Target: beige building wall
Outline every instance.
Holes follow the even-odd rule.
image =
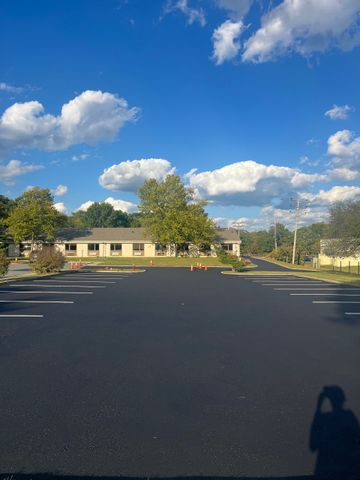
[[[144,256],[147,257],[155,257],[155,244],[145,244],[144,247]]]
[[[350,262],[350,266],[357,266],[360,261],[360,256],[358,257],[342,257],[344,258],[336,257],[330,257],[320,253],[319,258],[319,262],[320,266],[328,266],[333,265],[336,267],[340,267],[340,265],[343,267],[348,267]]]
[[[121,256],[124,257],[134,257],[133,250],[133,243],[144,243],[144,257],[156,257],[156,247],[154,243],[136,242],[127,243],[119,242],[90,242],[93,243],[98,243],[99,245],[98,257],[111,257],[111,243],[121,243],[122,247],[121,255],[113,255],[117,257]],[[88,249],[88,243],[77,243],[76,256],[81,258],[86,257],[91,258],[97,255],[91,255]],[[240,244],[229,242],[225,242],[233,245],[233,249],[232,253],[240,257]],[[65,249],[65,243],[57,243],[56,248],[63,253],[66,254]],[[166,250],[166,256],[176,256],[175,250],[168,247]],[[216,256],[214,247],[212,245],[211,248],[212,256]],[[68,242],[72,244],[77,242]]]
[[[133,256],[133,251],[132,244],[128,243],[123,243],[122,246],[122,256],[126,257],[130,257]]]

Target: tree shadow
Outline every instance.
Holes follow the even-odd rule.
[[[328,480],[360,480],[360,428],[358,420],[352,411],[344,408],[346,398],[342,389],[337,386],[325,386],[319,395],[316,409],[310,432],[310,442],[309,446],[311,451],[317,454],[314,476],[315,479]],[[330,405],[331,409],[324,412],[324,402],[327,400]]]

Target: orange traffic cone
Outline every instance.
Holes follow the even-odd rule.
[[[208,271],[208,266],[206,264],[205,269],[205,271]]]

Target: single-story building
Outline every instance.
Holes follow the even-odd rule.
[[[240,241],[236,230],[232,229],[217,229],[215,241],[208,251],[200,252],[194,245],[185,245],[181,250],[177,252],[170,246],[165,247],[153,241],[144,228],[128,228],[119,227],[115,228],[93,228],[77,229],[71,228],[59,230],[54,245],[68,257],[117,257],[121,256],[126,257],[135,257],[142,256],[146,257],[169,256],[181,255],[182,256],[216,256],[215,249],[215,245],[220,245],[229,253],[240,256]],[[25,243],[22,247],[23,253],[27,254],[30,250],[30,245]]]
[[[330,242],[336,242],[336,240],[329,240],[325,239],[320,241],[319,265],[320,266],[333,266],[337,268],[347,267],[358,266],[360,262],[360,249],[358,255],[346,256],[343,257],[326,255],[325,252]]]

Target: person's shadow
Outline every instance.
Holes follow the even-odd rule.
[[[320,394],[318,398],[317,407],[311,427],[310,438],[310,450],[317,453],[317,457],[314,475],[314,479],[331,480],[360,480],[360,429],[358,420],[352,411],[343,408],[346,399],[343,390],[337,386],[326,386]],[[327,398],[329,402],[332,410],[323,412],[323,405]]]

